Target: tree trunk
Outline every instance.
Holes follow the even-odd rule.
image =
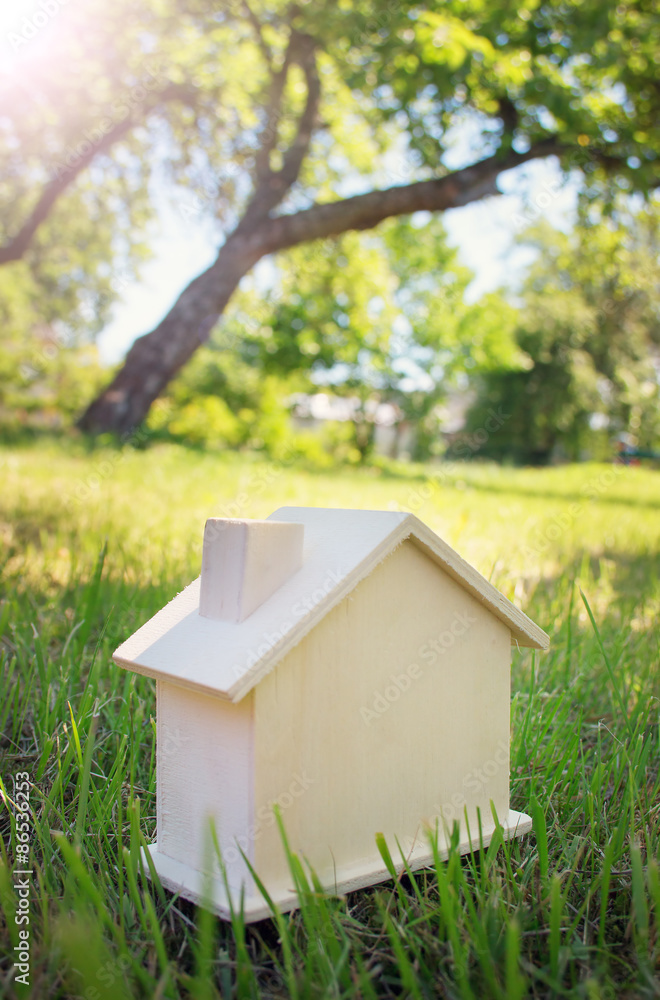
[[[236,232],[222,247],[214,264],[188,285],[165,318],[154,330],[136,340],[129,351],[122,367],[108,387],[91,403],[78,422],[80,428],[91,433],[108,432],[127,434],[144,420],[152,404],[201,344],[206,341],[242,277],[254,266],[264,252],[259,240]]]

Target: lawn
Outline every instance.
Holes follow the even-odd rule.
[[[0,450],[0,531],[2,587],[0,609],[2,812],[0,995],[115,1000],[128,997],[475,997],[660,997],[660,759],[658,650],[660,475],[655,471],[610,465],[586,465],[538,470],[501,469],[491,465],[399,466],[317,472],[241,454],[211,455],[172,446],[90,450],[81,443],[51,441]],[[340,899],[304,891],[301,911],[247,927],[221,923],[140,876],[139,846],[153,839],[155,823],[154,682],[119,670],[109,659],[114,648],[200,572],[202,526],[207,516],[262,517],[285,504],[413,510],[551,635],[549,654],[514,653],[512,688],[512,807],[533,814],[534,831],[523,839],[462,858],[454,854],[431,869]],[[29,987],[17,982],[13,961],[29,927]],[[28,833],[29,856],[21,853],[21,822]],[[13,866],[29,872],[23,889]]]

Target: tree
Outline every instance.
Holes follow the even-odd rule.
[[[0,343],[0,424],[4,432],[10,428],[39,427],[55,428],[74,421],[91,393],[99,391],[107,375],[98,358],[95,345],[80,339],[73,327],[65,326],[55,319],[62,305],[57,299],[44,309],[38,287],[27,272],[11,275],[8,270],[0,272],[0,327],[3,333]],[[25,337],[25,330],[31,331],[31,336]]]
[[[511,3],[451,0],[438,13],[408,0],[384,5],[350,0],[340,4],[235,3],[215,12],[196,0],[145,0],[133,10],[130,27],[110,34],[121,39],[112,64],[113,80],[130,81],[146,48],[159,50],[162,103],[173,86],[186,91],[185,104],[157,117],[152,135],[130,127],[119,142],[101,145],[107,162],[98,177],[148,175],[154,150],[167,151],[174,182],[188,181],[187,210],[214,218],[223,241],[215,263],[185,289],[158,327],[136,341],[111,385],[88,408],[81,425],[90,430],[126,430],[140,422],[165,385],[209,336],[242,277],[264,256],[351,230],[372,229],[385,219],[421,210],[442,211],[496,194],[499,174],[532,159],[557,155],[566,169],[580,168],[591,192],[602,190],[609,174],[612,183],[646,190],[655,184],[660,143],[654,70],[659,47],[654,4],[641,0],[605,8],[596,0]],[[450,169],[451,148],[461,122],[471,126],[472,147],[464,165]],[[361,175],[366,191],[345,196],[346,177]],[[107,94],[111,77],[92,75],[98,91]],[[393,163],[406,182],[389,186]],[[114,5],[113,17],[127,13]]]
[[[19,20],[8,39],[17,56],[12,73],[6,63],[0,70],[0,251],[3,333],[9,359],[47,375],[53,366],[25,360],[31,354],[38,358],[55,346],[61,362],[89,344],[107,322],[116,297],[135,276],[147,253],[153,207],[148,190],[152,180],[149,152],[193,96],[194,88],[182,75],[161,75],[158,60],[139,52],[148,28],[145,9],[136,23],[123,0],[111,5],[89,0],[83,5],[39,8],[34,16]],[[30,308],[17,310],[11,289],[29,289]],[[49,18],[47,27],[37,26]]]
[[[613,433],[631,433],[641,447],[654,447],[660,428],[660,206],[657,202],[639,211],[626,200],[615,205],[610,216],[592,207],[574,231],[568,235],[541,224],[521,235],[521,241],[534,248],[538,255],[527,276],[522,289],[515,339],[528,358],[524,369],[493,371],[481,379],[479,398],[468,419],[468,435],[482,425],[489,408],[500,406],[508,413],[506,424],[484,447],[483,453],[499,458],[510,456],[525,462],[546,463],[559,445],[570,458],[576,459],[589,440],[594,423]]]

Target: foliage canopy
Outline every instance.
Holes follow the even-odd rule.
[[[264,256],[422,210],[442,211],[496,194],[498,175],[529,160],[557,156],[564,170],[580,172],[585,200],[634,190],[646,194],[656,185],[660,137],[655,69],[660,57],[660,27],[654,2],[625,0],[615,6],[592,0],[526,0],[522,3],[449,0],[439,11],[409,0],[382,4],[358,0],[324,4],[236,0],[213,7],[202,0],[120,0],[111,6],[92,0],[83,8],[65,7],[37,37],[20,43],[13,72],[0,83],[0,156],[4,178],[0,191],[0,263],[28,267],[34,276],[74,299],[59,310],[68,319],[85,300],[99,318],[105,312],[118,273],[132,273],[144,252],[156,206],[167,190],[187,218],[210,226],[220,246],[216,262],[186,288],[159,327],[137,341],[110,387],[89,409],[82,424],[89,429],[129,430],[143,419],[151,404],[212,331],[242,277]]]

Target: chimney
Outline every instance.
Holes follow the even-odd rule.
[[[264,602],[302,566],[304,524],[261,520],[242,520],[218,518],[210,518],[206,521],[203,546],[199,613],[204,617],[223,621],[242,622]]]

